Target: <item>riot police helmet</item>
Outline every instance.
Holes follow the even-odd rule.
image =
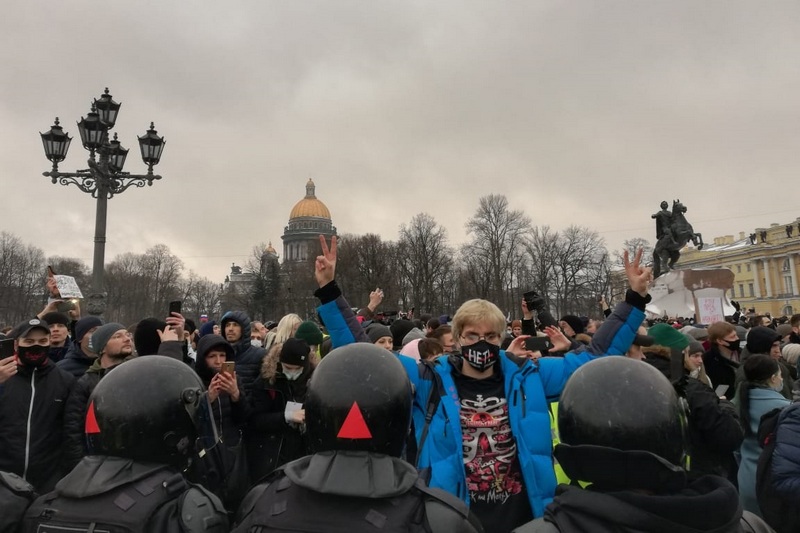
[[[558,413],[558,425],[561,442],[571,446],[589,445],[627,451],[642,451],[654,454],[674,465],[682,466],[686,452],[685,411],[671,383],[654,366],[624,357],[609,356],[597,359],[582,366],[571,376],[562,392]]]
[[[304,404],[307,435],[312,452],[335,450],[352,450],[378,453],[399,457],[402,453],[410,427],[412,403],[411,385],[405,370],[395,354],[376,345],[365,343],[355,343],[332,350],[319,364],[311,379]]]
[[[91,454],[117,456],[142,461],[168,464],[182,468],[194,448],[197,435],[195,414],[203,398],[204,387],[196,373],[184,363],[168,357],[154,355],[132,359],[111,370],[97,385],[90,397],[87,411],[85,430]]]

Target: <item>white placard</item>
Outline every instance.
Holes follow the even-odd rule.
[[[721,322],[725,320],[723,309],[722,298],[715,298],[701,297],[697,299],[698,306],[697,313],[697,318],[699,323],[709,325],[717,322]]]
[[[63,275],[55,275],[56,284],[62,299],[83,298],[82,293],[74,277]]]

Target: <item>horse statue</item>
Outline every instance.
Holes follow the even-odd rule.
[[[662,211],[651,216],[657,220],[657,241],[654,251],[654,278],[671,270],[680,257],[680,251],[690,240],[698,250],[702,250],[703,246],[702,234],[694,232],[692,225],[686,219],[684,215],[688,209],[678,200],[673,200],[672,212],[667,211],[667,202],[661,202]]]

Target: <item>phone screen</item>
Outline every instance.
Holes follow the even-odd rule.
[[[0,359],[5,359],[14,355],[14,339],[4,339],[0,341]]]
[[[548,337],[535,337],[533,336],[525,339],[525,346],[526,350],[533,351],[538,351],[543,352],[548,350],[552,347],[552,343]]]
[[[722,385],[717,386],[715,390],[716,396],[720,397],[724,396],[727,391],[729,387],[729,386],[725,384],[720,384]]]

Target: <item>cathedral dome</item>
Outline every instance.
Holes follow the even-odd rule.
[[[295,205],[291,211],[289,220],[306,217],[321,218],[331,220],[331,215],[326,205],[315,196],[315,185],[312,179],[309,179],[306,185],[306,196]]]

